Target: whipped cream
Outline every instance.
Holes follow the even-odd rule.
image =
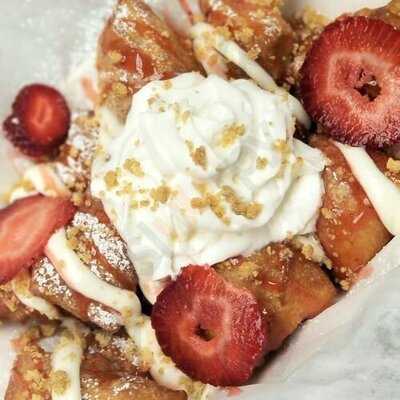
[[[101,148],[96,157],[92,171],[92,193],[101,199],[108,215],[128,245],[130,255],[141,282],[161,279],[179,274],[181,268],[189,264],[214,264],[239,254],[246,255],[272,242],[284,240],[292,235],[312,232],[324,192],[320,173],[324,166],[324,159],[320,152],[294,139],[295,119],[287,97],[265,91],[249,80],[226,81],[216,76],[203,77],[197,73],[187,73],[168,81],[151,82],[135,95],[125,126],[112,130],[113,124],[107,124],[100,137]]]

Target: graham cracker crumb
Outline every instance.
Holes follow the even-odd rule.
[[[229,147],[235,143],[238,138],[242,137],[245,133],[245,127],[243,124],[235,123],[231,125],[224,128],[218,143],[221,147],[225,148]]]
[[[390,159],[387,162],[387,168],[390,172],[395,173],[400,173],[400,160],[396,160],[392,158],[388,158]]]
[[[256,161],[256,168],[260,170],[261,170],[266,168],[268,164],[268,160],[266,158],[262,157],[258,157]]]
[[[145,175],[140,162],[134,159],[127,159],[124,164],[123,166],[127,171],[131,173],[137,177],[142,177]]]
[[[123,55],[116,51],[110,51],[108,54],[108,56],[112,64],[116,64],[122,61],[123,59]]]
[[[97,331],[95,334],[95,339],[100,346],[102,348],[106,347],[111,341],[112,337],[112,334],[108,332],[104,331]]]
[[[65,371],[59,370],[57,370],[52,372],[51,377],[51,387],[55,394],[60,395],[64,394],[68,388],[70,384],[70,380],[68,375]]]
[[[195,164],[200,166],[204,169],[206,169],[207,165],[207,157],[206,148],[203,146],[199,146],[201,147],[196,148],[191,154],[192,159]]]
[[[105,176],[104,179],[107,189],[110,190],[117,186],[118,184],[118,177],[115,171],[108,171]]]
[[[243,216],[248,219],[252,220],[258,217],[262,210],[262,205],[258,203],[252,202],[247,202],[243,201],[239,198],[231,187],[227,186],[223,186],[222,190],[222,194],[226,201],[230,204],[232,209],[235,214]]]
[[[156,202],[159,202],[165,204],[169,199],[171,195],[171,190],[168,186],[164,185],[162,185],[157,188],[151,190],[150,195]]]

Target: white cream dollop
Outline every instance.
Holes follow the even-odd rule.
[[[130,255],[142,282],[176,276],[181,268],[189,264],[213,264],[240,254],[246,255],[261,248],[271,242],[283,240],[292,235],[312,232],[324,189],[320,174],[324,166],[324,160],[320,152],[294,139],[295,119],[287,100],[282,96],[267,92],[248,80],[227,81],[211,74],[207,79],[196,73],[187,73],[168,81],[151,82],[135,95],[125,126],[118,132],[103,131],[100,139],[102,148],[95,160],[92,173],[92,193],[101,199],[110,218],[128,245]]]

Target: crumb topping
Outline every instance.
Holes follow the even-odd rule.
[[[400,174],[400,160],[396,160],[392,158],[389,158],[387,162],[387,168],[390,172],[398,174],[399,172]]]
[[[258,170],[262,170],[266,168],[268,164],[268,162],[267,158],[263,157],[257,157],[256,163],[256,167]]]
[[[55,394],[59,395],[63,395],[67,390],[71,383],[68,374],[64,371],[60,370],[56,370],[51,373],[51,384],[52,390]]]
[[[221,147],[226,148],[227,148],[233,145],[240,137],[244,136],[245,132],[245,128],[244,124],[236,123],[233,124],[228,126],[224,128],[220,136],[219,142],[218,143]]]
[[[246,202],[240,199],[232,188],[228,186],[223,186],[222,190],[222,194],[226,201],[230,204],[233,211],[236,215],[240,215],[250,220],[254,220],[259,216],[262,211],[263,207],[261,204],[254,202]]]
[[[195,149],[194,150],[191,154],[192,159],[195,164],[205,169],[207,168],[207,155],[205,146],[200,146]]]
[[[108,171],[105,175],[104,180],[107,189],[110,190],[114,188],[118,185],[118,176],[116,172],[114,171]]]
[[[141,163],[135,159],[131,158],[132,159],[127,159],[124,164],[124,169],[131,173],[135,176],[138,177],[142,177],[144,176],[144,172],[142,168]]]

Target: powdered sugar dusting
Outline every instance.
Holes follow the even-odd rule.
[[[90,214],[79,212],[76,213],[72,222],[72,225],[82,231],[86,238],[93,241],[93,242],[100,252],[112,266],[121,271],[125,272],[129,272],[133,270],[132,264],[131,263],[127,256],[127,251],[126,246],[122,240],[118,238],[112,230],[106,225],[100,222],[98,218]]]

